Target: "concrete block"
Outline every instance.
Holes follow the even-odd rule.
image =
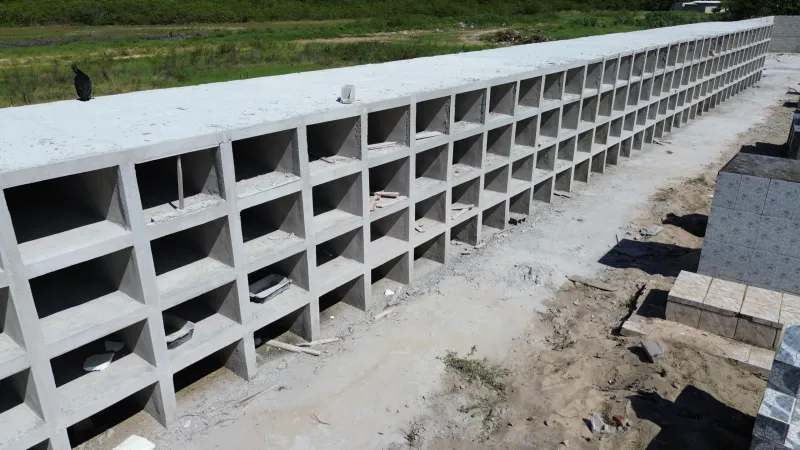
[[[698,323],[698,329],[712,333],[723,337],[734,338],[738,320],[735,316],[730,316],[721,314],[707,310],[702,310],[700,316]]]
[[[743,342],[765,349],[772,349],[774,345],[775,340],[778,329],[767,325],[757,323],[740,317],[738,321],[734,339]]]
[[[711,277],[686,271],[681,271],[675,281],[669,293],[668,298],[669,301],[685,304],[691,306],[697,306],[703,303],[712,281]]]
[[[739,283],[731,282],[719,279],[714,279],[711,283],[709,289],[703,302],[700,306],[702,309],[727,316],[732,316],[736,314],[740,311],[744,298],[747,286]]]
[[[696,307],[671,301],[667,301],[665,316],[667,320],[668,320],[680,323],[694,328],[698,328],[700,316],[702,310]]]

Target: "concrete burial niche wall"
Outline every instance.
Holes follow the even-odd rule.
[[[290,331],[297,340],[327,337],[319,312],[341,302],[364,311],[378,306],[387,285],[407,284],[447,263],[459,250],[451,241],[475,244],[507,225],[511,217],[548,204],[555,190],[565,191],[646,148],[646,144],[698,117],[759,80],[772,28],[772,18],[740,22],[709,23],[275,77],[137,93],[0,110],[0,123],[14,132],[0,135],[0,400],[0,449],[71,448],[86,439],[87,421],[105,427],[143,409],[168,428],[180,414],[175,392],[222,365],[247,380],[257,374],[256,343]],[[83,372],[85,358],[106,352],[114,353],[105,371]],[[356,85],[357,102],[345,106],[335,101],[344,84]],[[180,208],[179,178],[185,200]]]

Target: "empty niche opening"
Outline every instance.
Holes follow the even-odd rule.
[[[360,266],[364,261],[363,234],[363,230],[359,228],[316,245],[316,262],[318,268],[324,268],[323,273],[319,273],[320,276],[347,273],[360,270]]]
[[[578,135],[577,146],[577,152],[589,153],[591,152],[593,143],[593,131],[589,130]]]
[[[300,174],[297,135],[296,130],[292,129],[231,142],[237,188],[237,195],[241,197],[270,189],[298,179]]]
[[[558,144],[558,153],[557,157],[559,161],[565,161],[572,162],[574,159],[576,147],[576,137],[572,137],[568,139],[563,141]]]
[[[30,369],[26,369],[0,380],[0,420],[12,429],[3,431],[4,437],[11,433],[17,432],[22,433],[30,431],[34,428],[45,425],[41,418],[38,395]]]
[[[679,69],[673,72],[672,89],[678,89],[680,86],[681,82],[682,70]]]
[[[637,109],[636,118],[636,124],[640,126],[646,125],[645,124],[647,119],[648,109],[649,108],[645,107],[638,110]]]
[[[699,69],[698,65],[694,65],[691,67],[690,74],[690,81],[692,82],[696,81]]]
[[[244,210],[240,213],[243,242],[245,253],[251,261],[257,257],[279,248],[302,242],[305,236],[303,206],[301,193],[297,192]]]
[[[605,145],[607,142],[609,131],[609,123],[604,124],[599,126],[595,129],[594,140],[594,144]]]
[[[634,112],[630,112],[632,113],[627,114],[624,119],[624,126],[623,126],[625,131],[633,131],[633,130],[635,126],[636,118],[636,113]]]
[[[604,173],[606,152],[603,151],[591,157],[591,171],[595,173]]]
[[[609,147],[607,150],[605,162],[606,166],[611,165],[617,165],[619,160],[620,143],[618,143]]]
[[[138,270],[135,262],[133,248],[128,248],[34,278],[29,282],[38,317],[44,321],[42,326],[46,343],[51,344],[76,334],[88,326],[103,324],[132,313],[142,307],[143,297]]]
[[[671,111],[675,110],[677,106],[677,103],[678,95],[676,94],[669,96],[668,103],[668,109]]]
[[[187,288],[193,284],[208,279],[233,265],[230,234],[226,218],[220,218],[210,222],[157,239],[151,242],[151,247],[159,291],[162,295]]]
[[[588,124],[593,124],[596,119],[598,103],[598,96],[590,96],[592,97],[585,98],[582,103],[581,114],[581,122]]]
[[[654,128],[653,126],[649,127],[645,130],[644,138],[644,142],[647,143],[652,143],[653,140]]]
[[[695,50],[696,45],[694,41],[687,43],[687,49],[686,56],[685,60],[688,62],[692,60],[694,56]]]
[[[574,102],[569,104],[564,105],[562,114],[561,125],[563,129],[572,130],[576,130],[578,125],[579,118],[580,102]]]
[[[678,62],[682,63],[686,60],[687,50],[687,43],[681,43],[679,47],[677,58]]]
[[[218,148],[212,148],[138,164],[135,167],[138,186],[145,218],[149,222],[157,222],[171,218],[180,213],[204,208],[217,203],[222,197],[222,171]],[[179,159],[183,179],[184,209],[179,209],[178,165]]]
[[[68,427],[66,431],[71,448],[82,448],[85,443],[89,448],[93,442],[105,444],[104,448],[110,448],[115,445],[121,444],[126,437],[124,434],[110,435],[116,427],[145,411],[153,407],[153,400],[160,394],[156,393],[159,384],[156,383],[128,396],[108,407]],[[139,425],[158,425],[155,419],[144,414],[145,420]],[[104,439],[103,435],[107,433],[108,439]],[[48,449],[44,445],[41,450]]]
[[[450,112],[450,96],[418,102],[416,108],[416,126],[417,140],[436,136],[437,134],[448,134],[449,130],[448,131]]]
[[[486,173],[484,181],[484,189],[492,193],[497,193],[504,194],[508,192],[508,181],[509,170],[507,165],[503,167]],[[503,195],[492,196],[491,200],[503,198],[505,197]]]
[[[489,110],[490,114],[513,115],[516,99],[516,83],[501,84],[503,85],[493,86],[490,89],[490,101]]]
[[[488,131],[487,136],[487,164],[491,165],[492,164],[499,161],[503,161],[510,156],[512,140],[512,129],[510,124],[502,127],[496,128]]]
[[[402,286],[410,283],[410,261],[408,251],[376,267],[371,270],[372,296],[379,298],[385,298],[385,290],[391,290],[397,293]]]
[[[369,113],[367,117],[367,138],[368,150],[373,151],[400,146],[405,147],[409,145],[410,127],[410,115],[409,106],[403,106]]]
[[[551,203],[553,188],[553,178],[549,178],[535,184],[534,187],[532,197],[533,200],[546,203]]]
[[[691,68],[687,68],[689,67],[683,69],[682,74],[681,85],[685,85],[684,86],[688,85],[691,74]]]
[[[596,93],[600,88],[602,81],[602,76],[603,66],[601,62],[592,63],[587,66],[587,73],[584,86],[585,89],[590,90],[591,93]]]
[[[54,378],[61,402],[61,409],[67,414],[79,411],[86,406],[94,404],[104,398],[112,398],[122,395],[142,377],[150,375],[155,371],[152,350],[152,337],[148,331],[146,321],[141,321],[72,350],[50,360]],[[100,365],[106,365],[104,370],[90,372],[86,370]]]
[[[611,137],[620,138],[623,126],[623,119],[621,118],[611,120],[609,133]]]
[[[631,67],[631,60],[632,58],[629,54],[628,56],[624,56],[620,58],[619,68],[618,73],[618,80],[623,81],[628,81],[630,77]]]
[[[588,183],[590,174],[590,158],[576,164],[574,168],[574,181]]]
[[[635,134],[633,138],[633,147],[631,147],[635,150],[640,150],[642,149],[643,139],[643,132],[641,131]]]
[[[598,115],[604,117],[608,117],[611,115],[613,104],[613,92],[611,91],[600,93],[599,102]]]
[[[558,72],[556,73],[545,75],[545,81],[543,95],[543,99],[547,101],[559,101],[562,99],[562,95],[564,88],[564,72]]]
[[[644,52],[635,54],[633,62],[632,76],[636,77],[640,77],[643,75],[645,63],[646,55]]]
[[[22,353],[23,343],[20,326],[17,314],[13,304],[10,299],[10,290],[7,286],[6,288],[0,288],[0,352],[10,352],[14,349]]]
[[[540,105],[540,101],[542,93],[542,76],[524,80],[520,81],[519,105],[523,107],[532,108],[538,108]]]
[[[678,94],[678,98],[677,102],[678,106],[683,106],[685,102],[686,98],[686,91],[683,91]]]
[[[237,321],[241,321],[236,307],[237,293],[234,282],[228,284],[166,310],[162,314],[163,324],[167,338],[166,344],[173,368],[180,370],[199,360],[212,355],[197,354],[203,351],[205,345],[213,342],[222,340],[235,341]]]
[[[501,202],[484,210],[482,214],[482,224],[484,232],[490,231],[491,229],[502,230],[505,228],[507,220],[506,215],[506,206],[505,202]]]
[[[706,73],[706,64],[707,63],[703,62],[699,64],[697,73],[695,75],[696,78],[700,78],[701,79],[705,77]]]
[[[332,326],[336,321],[343,322],[361,317],[366,305],[366,291],[364,277],[365,276],[361,275],[320,296],[319,301],[320,318],[319,321],[322,326]]]
[[[681,124],[681,120],[682,114],[680,113],[676,113],[673,117],[673,121],[672,123],[673,127],[678,128],[679,128]]]
[[[419,245],[414,248],[414,272],[417,279],[443,266],[445,262],[446,252],[446,247],[445,234],[443,233]]]
[[[647,53],[645,65],[644,70],[645,73],[651,73],[655,72],[658,52],[657,50],[652,50]]]
[[[174,389],[176,394],[183,392],[183,391],[190,392],[191,388],[201,383],[207,387],[207,383],[214,383],[221,382],[220,378],[223,378],[231,375],[228,369],[234,366],[242,356],[240,347],[243,344],[239,341],[229,345],[206,356],[186,367],[175,372],[172,377]]]
[[[627,95],[627,91],[628,87],[624,85],[623,87],[617,88],[615,94],[614,103],[613,107],[614,111],[624,111],[626,106]]]
[[[632,138],[628,138],[623,140],[620,144],[620,155],[624,157],[631,157]]]
[[[610,86],[616,85],[616,79],[617,73],[618,61],[616,58],[605,61],[604,65],[605,65],[603,73],[603,85]]]
[[[419,234],[426,234],[428,230],[435,229],[436,227],[446,223],[446,215],[447,209],[445,193],[441,193],[427,199],[417,202],[415,206],[415,232]]]
[[[453,219],[457,218],[469,210],[464,208],[474,207],[478,205],[480,190],[480,179],[475,179],[464,183],[457,185],[452,188],[451,207]]]
[[[451,227],[451,239],[454,241],[471,245],[477,245],[478,235],[478,216],[474,216],[466,220]],[[457,249],[453,247],[453,251],[457,251]]]
[[[712,69],[712,63],[710,62],[706,62],[704,68],[704,75],[705,77],[709,77],[711,75]]]
[[[269,341],[275,341],[295,345],[305,342],[307,338],[311,339],[307,331],[310,326],[310,305],[303,305],[293,310],[289,313],[254,331],[254,342],[256,349],[256,362],[259,367],[270,362],[276,361],[286,356],[286,351],[265,344]],[[218,361],[217,368],[220,366]]]
[[[528,119],[524,119],[517,122],[515,133],[515,146],[519,146],[535,148],[536,144],[537,125],[537,117],[533,117]]]
[[[654,103],[649,106],[647,119],[651,120],[655,120],[657,117],[659,104],[658,103]]]
[[[556,145],[552,145],[541,150],[537,152],[536,161],[536,169],[539,171],[549,172],[554,170],[557,153]]]
[[[518,186],[527,186],[531,181],[533,176],[534,160],[534,155],[531,155],[513,162],[512,165],[511,181]]]
[[[655,77],[654,82],[652,88],[652,95],[655,97],[660,95],[663,82],[663,75],[659,75]]]
[[[541,118],[540,131],[541,136],[554,139],[557,138],[559,129],[559,121],[560,117],[558,108],[553,110],[546,111],[541,114]]]
[[[408,197],[410,185],[410,158],[404,158],[399,160],[394,161],[374,167],[369,169],[369,193],[373,195],[378,192],[396,193],[400,197],[390,198],[385,198],[379,201],[377,206],[380,208]]]
[[[356,116],[307,126],[307,136],[308,154],[311,172],[321,170],[337,163],[360,159],[361,151],[361,124],[360,117]]]
[[[649,100],[652,89],[653,78],[644,80],[641,84],[642,86],[640,92],[640,101],[645,101]]]
[[[669,66],[673,66],[676,64],[678,51],[678,47],[677,45],[673,45],[669,48],[667,64]]]
[[[269,316],[273,305],[300,304],[304,302],[304,296],[310,291],[309,279],[308,260],[306,252],[302,251],[265,267],[249,273],[247,277],[248,289],[255,322],[260,323],[260,318]]]
[[[484,123],[485,111],[486,90],[477,90],[461,93],[456,95],[455,108],[455,115],[454,119],[456,124],[480,124]]]
[[[424,191],[438,185],[446,185],[448,164],[447,157],[447,146],[443,145],[421,152],[416,155],[415,176],[417,191]]]
[[[73,230],[84,228],[93,235],[101,232],[113,236],[123,233],[127,223],[120,193],[118,172],[116,167],[112,167],[53,179],[5,189],[5,195],[14,231],[24,260],[30,257],[23,244]],[[50,244],[58,245],[61,239]]]
[[[312,192],[312,199],[314,219],[314,230],[319,231],[333,227],[340,223],[362,215],[362,201],[361,174],[354,174],[313,187]]]
[[[509,203],[509,212],[513,214],[521,214],[526,215],[530,214],[531,204],[531,189],[529,188],[511,197]]]
[[[483,134],[477,134],[454,142],[452,160],[453,174],[457,176],[481,168],[483,138]]]
[[[378,249],[381,254],[394,255],[398,254],[403,251],[407,251],[407,243],[409,239],[409,211],[407,208],[382,218],[375,220],[370,223],[370,239],[373,244],[373,248]]]
[[[628,98],[627,105],[630,106],[636,106],[639,100],[640,86],[640,82],[635,82],[630,85],[628,94]]]
[[[665,121],[661,121],[657,123],[655,127],[654,138],[659,138],[663,137],[664,131],[664,127]]]
[[[665,69],[667,64],[668,52],[668,47],[663,47],[658,50],[658,53],[656,67],[658,69]]]
[[[567,101],[576,100],[580,98],[583,93],[585,68],[581,67],[574,68],[566,70],[566,77],[564,90],[565,92],[565,100]]]
[[[554,182],[554,186],[555,190],[560,191],[567,192],[571,191],[572,183],[572,167],[556,174]]]
[[[670,91],[672,83],[673,77],[673,72],[669,72],[664,75],[664,78],[662,86],[662,93],[667,93]]]

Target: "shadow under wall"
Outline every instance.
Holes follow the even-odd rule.
[[[701,249],[692,249],[670,244],[622,239],[611,250],[601,257],[598,262],[609,267],[618,268],[637,268],[651,275],[658,274],[667,277],[677,276],[681,270],[695,272],[698,267]]]
[[[788,153],[788,149],[785,143],[781,144],[777,144],[758,142],[753,145],[749,145],[741,146],[740,151],[741,153],[775,157],[786,157]],[[787,122],[787,130],[790,124]]]
[[[673,403],[656,393],[641,392],[628,398],[639,420],[648,420],[660,428],[659,433],[650,441],[644,450],[745,450],[749,448],[754,421],[753,417],[727,405],[708,393],[692,385],[687,385]]]

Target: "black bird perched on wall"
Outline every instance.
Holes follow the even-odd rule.
[[[74,80],[76,91],[81,101],[88,101],[91,99],[92,89],[92,83],[90,77],[83,72],[78,68],[76,64],[72,64],[72,71],[76,74]]]

